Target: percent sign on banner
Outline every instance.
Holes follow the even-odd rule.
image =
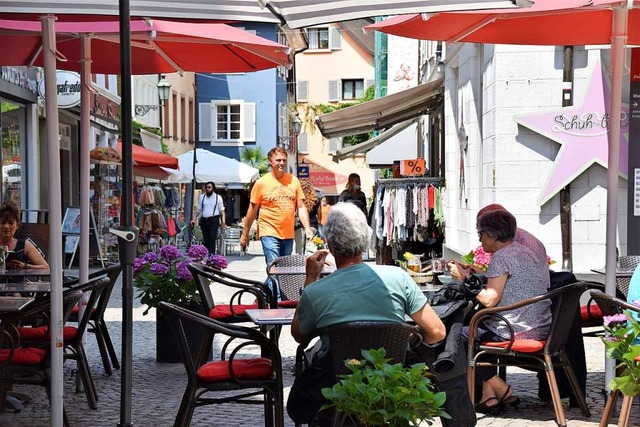
[[[420,176],[426,174],[425,160],[420,158],[421,159],[403,160],[400,166],[400,174],[403,176]]]

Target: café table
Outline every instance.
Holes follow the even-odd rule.
[[[0,294],[3,293],[50,293],[50,282],[19,282],[17,283],[0,283]]]
[[[0,271],[0,282],[6,282],[10,280],[14,280],[17,278],[22,278],[22,281],[29,279],[38,280],[42,277],[46,277],[50,276],[50,269],[7,269],[3,271]]]
[[[246,313],[254,324],[261,326],[291,325],[295,313],[295,309],[289,308],[278,308],[276,309],[250,309],[246,310]]]
[[[631,278],[635,270],[631,269],[622,269],[624,270],[617,269],[616,272],[616,277],[619,278]],[[604,268],[600,268],[598,269],[591,269],[591,271],[598,274],[605,275],[606,272]]]
[[[26,307],[30,303],[35,299],[31,297],[0,297],[0,313],[7,312],[15,312],[20,311]]]

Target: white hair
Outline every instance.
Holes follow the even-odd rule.
[[[368,249],[369,239],[369,229],[365,215],[356,205],[346,202],[340,202],[333,206],[330,211],[324,229],[324,234],[326,238],[329,249],[334,256],[342,256],[346,257],[358,255]]]

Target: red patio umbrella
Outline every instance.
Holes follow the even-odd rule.
[[[170,155],[153,151],[141,146],[132,144],[133,164],[133,171],[134,175],[141,177],[159,179],[165,179],[171,175],[171,170],[179,171],[179,163],[177,158]],[[120,153],[122,152],[122,141],[119,139],[116,150]],[[167,168],[168,170],[162,169]]]
[[[199,72],[242,72],[262,70],[280,65],[289,65],[288,47],[225,24],[208,24],[153,20],[131,20],[132,51],[132,74],[152,74],[188,71]],[[82,35],[91,38],[92,50],[100,54],[91,57],[91,69],[93,73],[120,74],[119,47],[119,21],[104,21],[99,22],[60,22],[56,24],[58,69],[80,71],[81,57],[80,40]],[[42,65],[42,48],[41,23],[37,21],[0,20],[0,65]]]

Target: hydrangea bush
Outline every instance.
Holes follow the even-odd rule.
[[[162,301],[182,305],[200,301],[195,282],[188,268],[189,263],[196,262],[217,269],[225,269],[228,265],[227,259],[220,255],[209,255],[207,248],[201,245],[192,245],[188,250],[186,255],[181,252],[173,245],[168,245],[160,248],[159,253],[149,252],[138,257],[134,261],[134,284],[139,291],[138,296],[142,303],[148,306],[142,315],[146,315],[151,307],[156,307]]]
[[[606,337],[602,338],[606,349],[607,356],[617,361],[617,375],[608,385],[611,390],[619,390],[623,395],[630,396],[635,396],[640,395],[640,324],[629,309],[623,313],[610,316],[604,316],[603,320]],[[634,301],[634,305],[640,306],[640,301]]]

